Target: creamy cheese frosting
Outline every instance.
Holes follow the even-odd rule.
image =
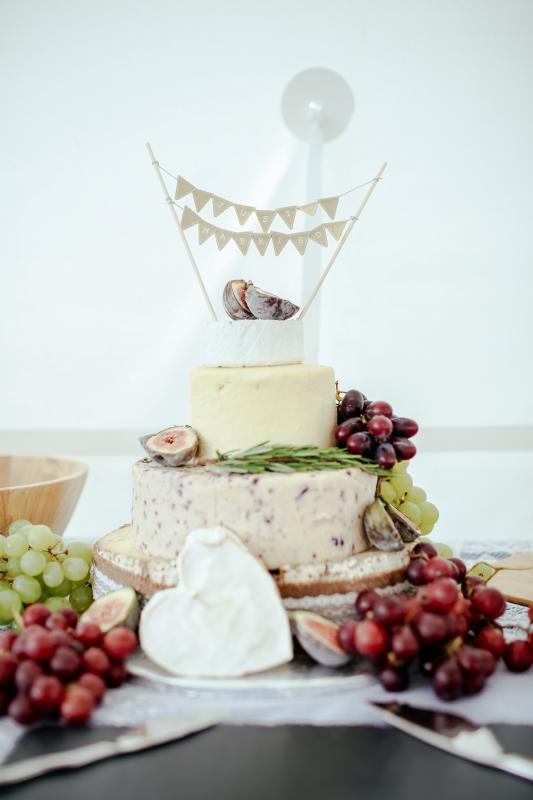
[[[289,623],[276,585],[267,571],[234,534],[222,527],[192,531],[178,560],[178,587],[157,592],[142,612],[139,634],[142,648],[153,661],[174,674],[193,677],[234,677],[266,670],[291,660],[293,652]]]

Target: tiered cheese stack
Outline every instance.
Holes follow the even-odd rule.
[[[410,559],[406,549],[386,552],[371,548],[363,529],[363,512],[375,497],[377,477],[358,468],[304,472],[252,474],[214,471],[206,462],[220,452],[245,449],[266,441],[294,445],[333,446],[336,421],[335,375],[331,367],[303,364],[303,326],[299,320],[234,320],[209,323],[205,330],[204,365],[193,370],[190,381],[191,422],[200,439],[199,460],[179,467],[168,467],[146,458],[133,465],[133,522],[99,540],[95,548],[96,591],[127,583],[146,596],[177,583],[176,560],[188,536],[193,530],[223,526],[236,534],[247,548],[272,572],[289,607],[305,604],[305,598],[339,595],[392,585],[402,580]]]

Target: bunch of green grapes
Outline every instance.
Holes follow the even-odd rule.
[[[89,607],[93,599],[90,577],[90,569],[92,561],[92,548],[84,542],[72,542],[67,544],[46,525],[35,525],[26,520],[20,519],[10,524],[6,535],[0,535],[0,624],[8,624],[28,605],[38,602],[44,603],[53,612],[70,605],[77,613],[81,613]]]
[[[382,479],[380,483],[380,495],[385,502],[393,505],[401,511],[419,528],[422,535],[430,534],[439,517],[439,512],[436,506],[427,500],[426,492],[420,487],[414,485],[413,480],[407,471],[410,461],[402,461],[395,464],[392,470],[393,475],[389,478]]]

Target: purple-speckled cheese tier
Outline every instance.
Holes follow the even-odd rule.
[[[251,551],[262,559],[269,569],[277,569],[282,566],[343,559],[369,549],[362,527],[362,516],[365,508],[375,497],[376,477],[357,469],[280,474],[268,473],[258,475],[214,472],[200,467],[166,468],[149,461],[139,461],[133,467],[133,506],[132,523],[134,544],[143,552],[156,557],[174,557],[179,553],[189,532],[198,528],[224,525],[237,534]]]

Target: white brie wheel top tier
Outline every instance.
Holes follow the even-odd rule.
[[[220,473],[201,467],[167,468],[145,460],[135,463],[133,470],[133,544],[143,552],[151,556],[171,559],[179,554],[189,533],[196,529],[223,525],[238,535],[242,542],[272,570],[286,566],[341,560],[369,549],[362,525],[363,512],[375,496],[376,477],[358,469],[307,472],[250,474]]]
[[[295,320],[280,321],[264,320],[220,320],[206,323],[203,327],[201,337],[203,366],[221,367],[244,366],[269,366],[301,363],[304,359],[303,321]]]
[[[244,367],[223,368],[209,367],[193,369],[190,377],[191,423],[200,438],[200,456],[213,457],[217,451],[224,452],[245,449],[266,441],[288,445],[311,445],[326,447],[333,446],[336,415],[334,370],[330,367],[304,364],[282,366]]]

